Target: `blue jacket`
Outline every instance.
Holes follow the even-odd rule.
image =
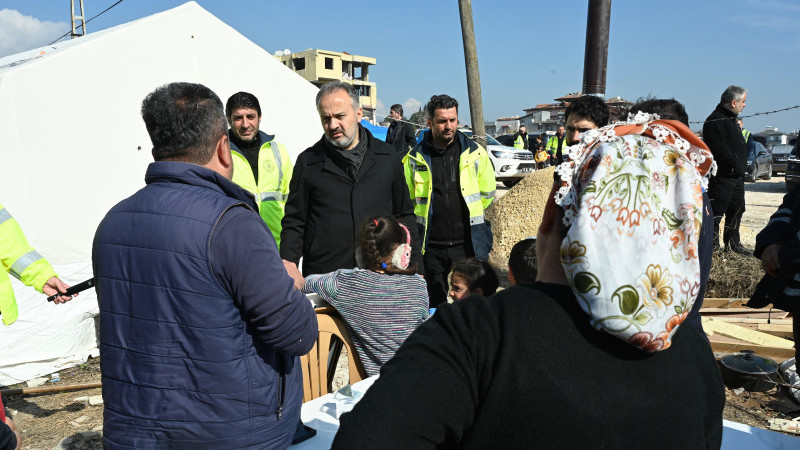
[[[317,338],[316,317],[307,298],[296,291],[280,260],[273,237],[257,213],[252,195],[213,171],[192,164],[176,162],[154,162],[147,168],[147,186],[111,209],[97,229],[93,247],[93,265],[100,308],[101,362],[104,404],[104,442],[107,448],[282,448],[288,446],[298,420],[302,398],[302,378],[298,355],[308,353]]]

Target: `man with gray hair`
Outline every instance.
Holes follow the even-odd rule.
[[[280,253],[288,272],[294,277],[298,287],[303,285],[303,275],[327,273],[356,266],[355,242],[362,223],[371,216],[389,215],[397,219],[410,230],[412,238],[412,264],[419,260],[419,249],[413,205],[405,183],[400,157],[392,146],[373,137],[369,131],[359,124],[362,114],[357,90],[350,84],[338,80],[322,85],[315,99],[324,133],[318,142],[301,153],[296,161],[282,225]],[[301,257],[303,271],[302,276],[297,268]]]
[[[750,252],[741,244],[739,229],[742,216],[745,210],[744,177],[747,161],[747,146],[740,127],[737,123],[736,118],[746,106],[747,90],[739,86],[731,85],[723,92],[720,102],[706,120],[703,126],[703,140],[711,151],[717,164],[717,173],[709,180],[708,193],[714,216],[714,228],[713,245],[715,250],[720,250],[719,235],[719,227],[724,215],[725,221],[723,235],[723,243],[726,250],[749,256]]]
[[[318,335],[317,319],[307,298],[298,291],[284,269],[269,229],[260,217],[253,195],[231,181],[233,164],[222,103],[213,91],[199,84],[173,83],[157,88],[143,100],[141,113],[153,145],[153,162],[148,166],[145,178],[146,186],[111,209],[99,226],[94,239],[92,255],[100,313],[100,348],[104,406],[104,448],[288,448],[298,422],[303,394],[299,356],[310,351]]]

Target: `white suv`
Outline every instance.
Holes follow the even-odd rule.
[[[536,166],[533,155],[530,151],[507,146],[503,145],[491,136],[487,136],[487,151],[495,172],[495,177],[497,181],[501,181],[505,186],[510,187],[516,184],[524,177],[535,170]],[[417,142],[421,141],[423,134],[429,129],[423,129],[417,132]],[[471,139],[473,134],[472,130],[464,129],[459,130]]]

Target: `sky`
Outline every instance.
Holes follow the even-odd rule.
[[[634,101],[642,97],[673,98],[685,104],[691,121],[702,121],[714,109],[724,88],[733,83],[749,90],[744,116],[800,105],[800,0],[676,0],[664,1],[613,0],[611,14],[606,95]],[[393,103],[403,103],[406,117],[417,110],[434,94],[448,94],[458,99],[460,121],[470,123],[469,109],[458,0],[361,1],[334,2],[315,0],[197,0],[201,6],[270,53],[285,49],[299,51],[314,47],[377,58],[377,65],[370,67],[370,80],[377,83],[379,119]],[[582,89],[588,0],[533,1],[475,0],[472,5],[485,120],[524,115],[524,109]],[[46,45],[70,29],[69,0],[0,0],[0,57]],[[178,6],[182,0],[126,0],[86,25],[89,34]],[[800,108],[744,119],[745,127],[756,133],[771,125],[784,132],[800,128]],[[92,18],[117,0],[84,0],[85,17]],[[235,49],[219,58],[235,58]]]

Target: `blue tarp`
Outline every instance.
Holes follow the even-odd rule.
[[[387,141],[386,140],[388,129],[388,127],[383,127],[374,125],[369,122],[365,119],[362,119],[360,123],[371,132],[374,137],[383,141]]]

